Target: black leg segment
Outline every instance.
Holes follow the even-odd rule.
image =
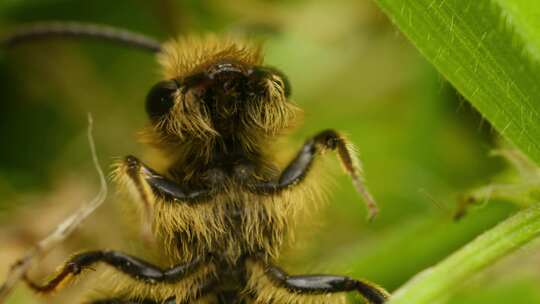
[[[171,201],[195,202],[208,199],[210,195],[210,189],[190,189],[183,187],[175,182],[163,176],[144,164],[134,156],[128,156],[124,159],[127,166],[128,174],[138,188],[141,187],[136,184],[140,183],[138,176],[141,175],[144,181],[148,183],[152,189],[155,195],[163,197]]]
[[[307,175],[317,155],[321,155],[324,151],[331,150],[337,152],[338,157],[345,171],[351,178],[356,189],[362,196],[368,208],[370,220],[378,213],[378,208],[373,197],[368,191],[364,185],[362,177],[362,171],[360,161],[356,155],[354,147],[344,136],[333,130],[326,130],[319,133],[312,138],[307,140],[296,156],[284,170],[277,181],[267,181],[252,186],[252,191],[259,193],[273,194],[295,186],[303,180]]]
[[[350,278],[346,276],[322,275],[302,275],[290,276],[278,267],[268,264],[266,266],[266,274],[278,285],[287,289],[291,292],[302,294],[319,294],[356,291],[372,304],[382,304],[388,299],[389,295],[385,290],[371,283]]]
[[[64,281],[73,276],[79,275],[84,269],[88,269],[94,264],[101,262],[110,266],[137,280],[143,281],[150,284],[161,283],[174,283],[179,281],[196,270],[201,265],[201,261],[196,259],[190,263],[176,266],[166,269],[162,269],[138,258],[116,251],[91,251],[75,255],[67,262],[59,273],[54,278],[44,285],[40,285],[35,283],[26,277],[25,279],[28,285],[37,292],[48,293],[53,291]]]

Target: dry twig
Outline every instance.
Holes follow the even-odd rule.
[[[47,253],[63,241],[90,215],[100,206],[103,204],[107,196],[108,189],[106,179],[102,169],[100,167],[92,134],[93,123],[92,116],[88,113],[88,139],[92,156],[93,163],[100,179],[100,190],[93,200],[85,204],[63,222],[53,231],[46,237],[39,242],[21,258],[15,262],[8,273],[5,281],[0,288],[0,304],[4,302],[14,287],[22,278],[26,274],[34,259],[43,257]]]

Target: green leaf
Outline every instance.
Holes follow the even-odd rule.
[[[540,2],[526,0],[376,0],[385,12],[421,52],[438,70],[492,125],[495,129],[536,163],[540,164],[540,33]],[[424,271],[395,292],[390,303],[433,303],[447,297],[467,279],[538,236],[540,232],[540,208],[537,204],[507,220],[478,238],[437,265]]]
[[[538,63],[540,56],[540,17],[540,2],[526,0],[376,0],[382,8],[428,60],[447,78],[466,99],[470,101],[497,130],[538,164],[540,164],[540,67]]]

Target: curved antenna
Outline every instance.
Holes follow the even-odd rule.
[[[153,52],[161,52],[161,44],[157,41],[144,35],[125,30],[103,25],[78,23],[74,22],[51,22],[49,23],[41,23],[25,26],[15,31],[6,37],[0,39],[0,45],[10,47],[17,44],[33,40],[48,38],[88,38],[107,41],[122,44],[126,46],[137,48]]]

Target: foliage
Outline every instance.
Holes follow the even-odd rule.
[[[505,137],[539,165],[540,161],[540,94],[538,83],[540,79],[538,17],[540,5],[533,1],[493,0],[468,1],[456,0],[407,0],[399,1],[377,0],[382,8],[423,54],[456,89]],[[476,272],[492,264],[497,260],[538,236],[539,219],[535,215],[538,211],[538,207],[531,207],[486,233],[433,268],[425,271],[397,291],[391,303],[430,303],[448,295]],[[501,192],[514,200],[530,200],[529,195],[512,193],[512,187],[507,187]],[[524,184],[529,187],[526,192],[530,192],[530,184]]]
[[[265,42],[266,62],[283,70],[291,80],[294,100],[305,110],[303,127],[291,134],[282,151],[291,156],[307,136],[328,127],[344,130],[358,147],[365,166],[367,183],[382,207],[379,218],[367,224],[362,204],[344,175],[326,173],[316,177],[328,181],[328,204],[315,220],[299,224],[299,235],[279,263],[292,273],[340,273],[366,278],[394,291],[415,275],[449,257],[442,267],[462,256],[457,250],[525,205],[518,194],[511,197],[500,195],[481,208],[472,208],[459,222],[452,219],[458,199],[466,193],[482,196],[493,180],[507,176],[508,167],[501,159],[488,156],[498,145],[496,129],[538,164],[540,157],[539,97],[537,61],[540,47],[538,4],[527,0],[376,0],[414,46],[409,43],[372,2],[352,0],[325,1],[309,0],[283,1],[182,1],[178,0],[138,1],[15,0],[0,2],[1,33],[28,22],[47,20],[75,20],[116,25],[164,39],[178,33],[215,32],[248,32]],[[159,78],[158,68],[150,55],[89,42],[45,41],[0,53],[0,134],[3,141],[0,157],[0,238],[5,240],[0,251],[1,261],[12,261],[50,230],[97,189],[85,138],[85,114],[93,113],[97,151],[104,165],[123,155],[133,154],[149,160],[151,153],[136,141],[135,131],[145,125],[144,95]],[[452,303],[540,303],[536,259],[538,248],[532,247],[516,261],[506,261],[491,267],[489,279],[477,273],[478,267],[464,268],[460,279],[440,278],[425,286],[440,300]],[[47,276],[67,256],[82,249],[111,248],[132,252],[140,248],[135,234],[137,218],[126,215],[123,199],[113,196],[109,203],[35,271],[37,276]],[[53,302],[74,302],[93,285],[84,279],[57,295]],[[32,295],[21,285],[9,303],[39,303],[47,301]],[[475,250],[501,248],[495,240],[491,247],[477,240]],[[484,260],[482,266],[492,265],[500,253]],[[527,188],[527,204],[534,200],[533,191]],[[528,225],[537,217],[519,216]],[[518,237],[504,228],[493,231]],[[10,264],[1,263],[0,278]],[[456,284],[469,278],[467,287]],[[509,182],[518,189],[520,180]],[[338,168],[336,161],[327,167]],[[414,284],[427,284],[417,279]]]

